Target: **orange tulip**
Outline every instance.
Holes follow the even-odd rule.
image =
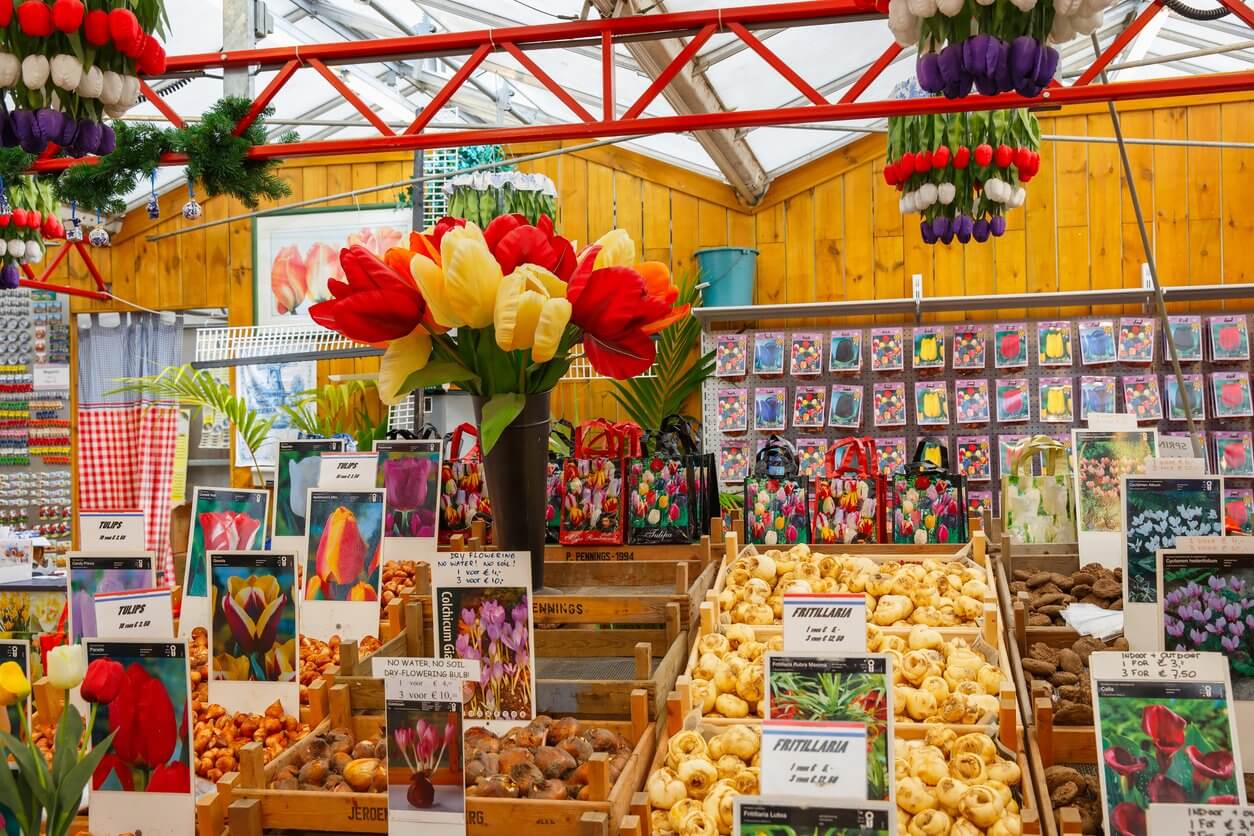
[[[305,300],[308,292],[308,284],[306,264],[298,248],[294,245],[288,245],[280,249],[272,261],[270,279],[277,309],[280,314],[290,313]]]
[[[365,567],[367,545],[358,528],[355,513],[341,505],[332,512],[323,530],[316,554],[316,574],[325,581],[332,581],[338,584],[350,584],[357,580]]]

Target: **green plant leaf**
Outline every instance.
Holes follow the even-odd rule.
[[[526,396],[521,393],[506,393],[495,395],[483,405],[482,420],[479,429],[483,454],[490,452],[503,432],[521,413],[526,401]]]
[[[55,784],[72,765],[77,755],[84,728],[83,720],[77,708],[72,705],[67,705],[62,714],[56,730],[52,771]]]
[[[9,751],[18,765],[18,771],[32,794],[35,802],[41,807],[48,808],[52,799],[51,792],[46,783],[41,783],[38,776],[42,773],[47,775],[47,768],[42,756],[38,756],[38,765],[36,765],[36,758],[28,747],[24,745],[15,737],[8,733],[0,732],[0,741]]]
[[[466,367],[458,363],[441,361],[429,363],[423,368],[410,374],[403,385],[402,390],[412,391],[428,387],[452,383],[462,384],[479,382],[479,377],[469,372]]]
[[[38,826],[32,827],[28,824],[33,817],[29,811],[35,799],[32,793],[19,791],[14,771],[4,767],[0,772],[0,803],[10,809],[18,820],[19,828],[22,833],[28,833],[37,832]],[[7,763],[6,747],[0,745],[0,755]]]
[[[117,732],[114,731],[92,748],[69,772],[57,788],[58,802],[61,811],[59,823],[64,829],[77,813],[80,799],[84,788],[91,778],[102,759],[106,755]],[[49,828],[49,832],[61,832],[63,831]]]

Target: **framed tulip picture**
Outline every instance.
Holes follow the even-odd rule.
[[[436,547],[441,465],[443,442],[437,439],[427,440],[409,439],[379,440],[373,444],[378,460],[376,487],[386,490],[386,501],[384,517],[384,561],[401,558],[427,560]],[[421,546],[425,550],[416,553]]]
[[[256,218],[253,223],[255,323],[259,325],[311,325],[310,307],[330,298],[329,281],[345,279],[339,258],[341,249],[359,245],[381,259],[389,249],[406,243],[412,224],[412,210],[393,206],[367,208],[339,207],[270,214]]]
[[[196,487],[193,494],[191,520],[183,586],[183,599],[180,617],[180,634],[188,637],[194,627],[209,627],[210,609],[208,587],[207,552],[214,551],[258,550],[264,546],[269,496],[269,491],[246,489]]]
[[[163,836],[180,836],[194,831],[194,803],[192,773],[192,724],[188,715],[191,703],[189,659],[186,640],[109,639],[85,641],[88,666],[103,660],[115,666],[109,674],[125,680],[112,700],[99,702],[91,734],[92,746],[101,746],[113,731],[117,732],[92,777],[89,826],[92,833],[141,832]]]
[[[236,368],[235,393],[263,420],[275,419],[265,440],[257,451],[255,464],[248,448],[237,435],[235,449],[235,467],[276,467],[278,441],[295,439],[298,432],[291,424],[290,416],[281,409],[283,405],[297,400],[300,394],[317,386],[317,363],[312,361],[286,363],[243,365]]]
[[[1183,362],[1193,362],[1202,360],[1203,349],[1201,317],[1193,315],[1174,315],[1168,317],[1168,325],[1164,332],[1164,357],[1170,358],[1170,352],[1165,343],[1166,335],[1170,336],[1175,345],[1179,360]]]
[[[155,587],[154,560],[152,553],[79,552],[68,554],[67,561],[68,634],[71,643],[79,643],[83,638],[97,638],[94,600],[97,593],[145,590]]]
[[[262,713],[278,699],[289,716],[299,713],[299,677],[300,673],[296,570],[298,559],[296,552],[211,552],[209,559],[214,605],[209,633],[209,698],[232,712]]]
[[[384,531],[385,491],[376,489],[344,490],[335,491],[310,489],[308,502],[303,603],[301,607],[302,633],[327,642],[332,635],[355,640],[365,635],[374,635],[377,629],[382,544]]]
[[[317,486],[321,453],[342,452],[344,444],[342,439],[301,439],[280,441],[278,444],[274,488],[276,506],[273,517],[272,537],[288,537],[303,538],[305,531],[305,521],[307,494],[309,488]]]

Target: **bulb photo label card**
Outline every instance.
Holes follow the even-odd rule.
[[[1246,431],[1244,432],[1214,432],[1210,434],[1215,451],[1216,462],[1219,473],[1224,476],[1254,476],[1254,435]]]
[[[777,332],[761,332],[754,335],[754,353],[753,370],[756,375],[781,375],[784,370],[785,349],[784,334]]]
[[[74,552],[67,556],[67,570],[68,632],[71,644],[76,644],[84,638],[95,638],[101,635],[97,628],[95,605],[96,594],[150,589],[155,586],[154,559],[151,553],[99,552]]]
[[[1180,836],[1205,836],[1227,834],[1254,833],[1254,808],[1224,805],[1204,806],[1193,806],[1186,804],[1172,804],[1154,803],[1149,806],[1147,821],[1148,833],[1180,834]]]
[[[18,701],[6,707],[0,707],[0,730],[22,740],[27,739],[23,728],[30,728],[30,708],[34,700]],[[28,681],[33,681],[30,668],[30,645],[29,641],[13,640],[0,640],[0,664],[12,661],[19,666]],[[0,810],[6,810],[1,804]],[[25,718],[26,727],[22,725]]]
[[[1040,322],[1037,327],[1038,334],[1037,347],[1038,365],[1045,367],[1056,367],[1069,366],[1073,364],[1071,323],[1067,321]]]
[[[1083,422],[1088,420],[1090,413],[1106,414],[1117,412],[1117,387],[1116,378],[1108,376],[1081,376],[1080,381],[1080,418]]]
[[[789,799],[781,797],[737,796],[733,799],[733,836],[760,836],[764,834],[794,834],[798,836],[898,836],[897,813],[885,802],[826,800],[820,804],[806,798]]]
[[[720,390],[717,397],[718,425],[720,432],[745,432],[748,428],[748,412],[747,391],[744,387]]]
[[[923,370],[943,370],[945,366],[944,341],[944,328],[936,326],[926,326],[913,329],[912,335],[913,349],[912,364],[913,368]]]
[[[212,551],[258,550],[264,546],[269,498],[269,492],[264,490],[196,487],[193,494],[191,525],[187,552],[180,617],[180,635],[189,636],[195,627],[209,628],[211,606],[208,595],[207,552]]]
[[[1252,407],[1250,378],[1247,372],[1213,372],[1211,376],[1213,398],[1214,414],[1217,418],[1248,417],[1254,414],[1254,405]]]
[[[1187,402],[1194,420],[1205,420],[1205,394],[1202,374],[1184,374],[1184,385],[1183,389],[1174,374],[1165,375],[1167,410],[1167,418],[1172,421],[1186,421],[1185,406]]]
[[[960,424],[985,424],[989,422],[990,416],[989,391],[988,381],[981,379],[959,380],[955,382],[955,412],[956,422]]]
[[[101,704],[92,731],[92,746],[100,746],[113,730],[117,732],[91,780],[90,832],[109,836],[136,831],[164,836],[183,836],[194,831],[194,810],[189,661],[186,640],[90,640],[85,641],[88,665],[105,658],[121,665],[126,671],[126,682],[111,703]]]
[[[1161,550],[1174,548],[1178,536],[1219,536],[1223,534],[1222,483],[1218,477],[1166,478],[1143,476],[1123,476],[1121,488],[1123,497],[1124,593],[1126,604],[1154,604],[1157,600],[1156,554]]]
[[[1028,364],[1028,354],[1026,324],[1021,323],[995,325],[993,332],[993,342],[995,354],[995,367],[999,369],[1016,368],[1025,368]]]
[[[464,715],[467,721],[507,721],[497,725],[503,729],[536,718],[535,691],[533,592],[531,585],[530,554],[523,552],[449,552],[438,554],[432,568],[435,641],[438,658],[478,661],[484,673],[477,680],[464,684]],[[535,603],[536,609],[567,606],[560,598],[546,598]]]
[[[299,440],[280,440],[278,444],[275,478],[275,508],[272,534],[273,538],[292,538],[295,542],[281,548],[303,547],[308,490],[318,485],[321,454],[342,452],[344,444],[342,439],[303,439]]]
[[[830,410],[828,418],[828,426],[839,428],[856,428],[862,425],[864,387],[859,384],[835,384],[831,387],[830,404]]]
[[[1071,377],[1055,377],[1053,378],[1040,378],[1038,387],[1040,418],[1043,423],[1072,423],[1074,416],[1073,400],[1074,384]]]
[[[82,551],[117,550],[144,551],[146,542],[145,525],[145,516],[142,511],[96,511],[79,513],[79,526]]]
[[[1231,315],[1227,316],[1211,316],[1208,321],[1212,359],[1217,362],[1237,362],[1249,360],[1250,354],[1247,322],[1245,315]]]
[[[825,426],[827,403],[827,388],[822,386],[799,386],[794,389],[793,420],[793,428],[821,428]]]
[[[1114,321],[1110,320],[1097,320],[1078,323],[1082,365],[1094,365],[1114,363],[1117,358]]]
[[[790,354],[790,373],[794,376],[812,376],[821,374],[823,370],[823,341],[821,333],[793,333]]]
[[[298,716],[300,671],[297,568],[298,556],[294,553],[256,551],[248,552],[213,552],[209,557],[214,609],[209,635],[209,699],[230,710],[264,715],[266,708],[278,699],[288,715]]]
[[[1157,421],[1163,419],[1163,409],[1157,374],[1123,376],[1122,381],[1126,411],[1135,417],[1138,422]]]
[[[443,441],[436,439],[426,440],[376,440],[373,445],[377,460],[375,487],[386,491],[386,503],[384,517],[384,564],[389,560],[417,560],[429,563],[437,547],[437,538]]]
[[[1156,320],[1148,318],[1131,318],[1125,317],[1120,320],[1118,339],[1118,361],[1125,363],[1152,364],[1154,361]]]
[[[1143,475],[1149,462],[1156,457],[1158,435],[1156,430],[1090,430],[1072,430],[1073,459],[1075,470],[1077,529],[1081,563],[1096,561],[1112,568],[1121,564],[1123,515],[1122,477]]]
[[[992,476],[991,459],[991,447],[989,437],[985,436],[957,436],[957,460],[958,472],[964,476],[970,482],[984,482],[991,481]]]
[[[825,461],[828,448],[828,443],[826,439],[818,438],[800,438],[796,445],[799,475],[812,478],[825,474]]]
[[[786,387],[759,387],[754,390],[754,415],[755,429],[759,431],[779,431],[786,429],[787,415]]]
[[[873,387],[873,399],[872,404],[874,427],[887,427],[904,426],[906,422],[906,406],[905,385],[900,381],[890,383],[876,383]]]
[[[899,371],[904,369],[904,355],[903,330],[899,327],[891,328],[877,328],[871,329],[870,334],[871,367],[873,371]]]
[[[367,635],[376,635],[378,628],[378,601],[381,571],[385,490],[333,490],[309,489],[303,599],[300,609],[302,633],[325,642],[336,634],[343,640],[358,640]]]

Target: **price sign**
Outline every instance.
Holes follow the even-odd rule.
[[[1128,413],[1108,413],[1088,412],[1088,429],[1092,430],[1113,431],[1135,431],[1139,428],[1136,416]]]
[[[843,651],[866,652],[866,599],[864,594],[790,594],[783,595],[783,646],[786,653]]]
[[[1221,836],[1225,834],[1241,834],[1254,833],[1254,808],[1225,805],[1197,806],[1182,804],[1151,804],[1148,810],[1147,823],[1149,836]]]
[[[126,550],[143,551],[145,547],[145,517],[142,511],[102,511],[81,513],[79,517],[79,526],[83,550]]]
[[[756,836],[763,833],[830,834],[856,833],[860,836],[897,836],[897,815],[886,802],[864,802],[832,800],[818,804],[809,799],[766,798],[759,796],[738,796],[734,799],[733,836]]]
[[[761,791],[764,796],[787,795],[828,799],[843,798],[865,799],[867,792],[866,724],[850,722],[795,722],[765,720],[762,730],[761,771]]]
[[[1150,460],[1146,465],[1146,476],[1173,476],[1177,475],[1192,476],[1204,476],[1206,472],[1206,463],[1204,459],[1187,456],[1173,456],[1163,457]],[[1181,439],[1168,439],[1176,442]]]
[[[374,452],[362,453],[341,453],[323,452],[320,457],[318,487],[326,490],[365,488],[376,488],[378,458]]]
[[[108,593],[98,593],[94,600],[97,635],[111,638],[116,637],[158,639],[169,639],[175,636],[170,589],[149,589]]]
[[[404,657],[376,658],[372,662],[372,672],[375,678],[384,678],[386,700],[424,701],[453,701],[461,703],[463,698],[463,681],[478,681],[480,674],[480,662],[475,660]]]

